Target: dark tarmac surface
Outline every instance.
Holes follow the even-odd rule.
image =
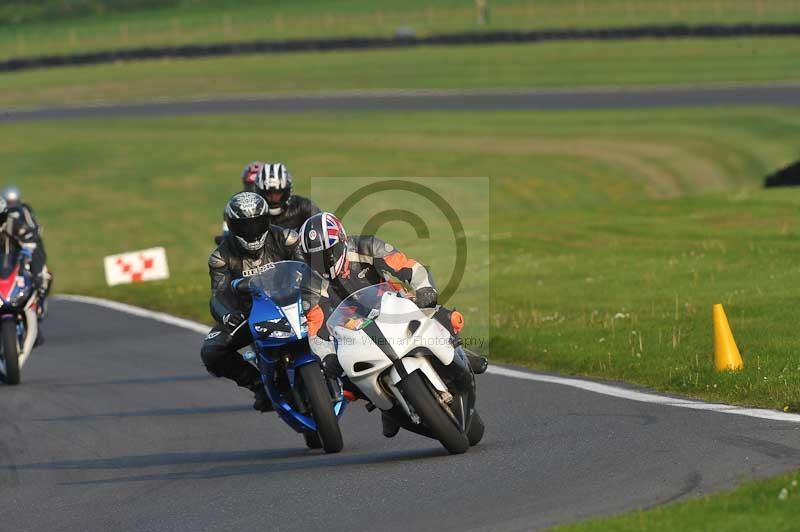
[[[153,101],[144,103],[106,104],[72,107],[55,107],[24,109],[0,109],[0,123],[81,118],[138,117],[198,114],[348,110],[520,110],[528,109],[553,110],[623,109],[655,107],[742,105],[800,106],[800,84],[718,87],[661,87],[630,89],[605,89],[509,91],[386,91],[265,96],[224,99],[202,99]]]
[[[361,402],[350,405],[342,423],[346,450],[335,456],[305,449],[302,439],[271,414],[260,415],[251,410],[252,398],[229,382],[208,377],[197,354],[203,335],[165,324],[81,303],[54,300],[46,326],[47,344],[33,354],[23,372],[22,386],[0,386],[0,530],[21,531],[322,530],[527,530],[654,505],[735,486],[739,481],[795,469],[800,465],[800,424],[634,402],[558,385],[491,375],[480,376],[478,405],[488,429],[484,441],[464,455],[448,456],[436,442],[403,431],[394,440],[381,437],[379,414],[367,414]]]

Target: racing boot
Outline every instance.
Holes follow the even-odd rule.
[[[329,354],[324,357],[322,363],[323,369],[327,378],[331,380],[340,382],[343,392],[343,396],[350,402],[354,402],[360,399],[367,399],[363,394],[350,380],[345,374],[335,354]]]
[[[41,321],[44,319],[47,313],[48,307],[47,299],[52,286],[53,277],[46,266],[44,266],[41,276],[40,282],[38,283],[37,294],[38,292],[37,318]]]
[[[487,358],[462,347],[463,346],[463,342],[458,334],[454,334],[453,346],[457,349],[461,349],[463,352],[474,375],[479,375],[485,373],[488,368],[489,363]]]
[[[483,356],[475,354],[468,350],[464,350],[470,367],[475,375],[479,375],[485,373],[488,367],[489,363],[487,358]]]
[[[400,425],[399,425],[392,419],[386,414],[382,412],[382,432],[385,437],[391,438],[397,435],[400,429]]]
[[[274,408],[270,400],[262,383],[260,381],[252,386],[252,390],[254,393],[255,401],[253,405],[254,410],[264,413],[274,411]]]
[[[38,293],[38,302],[36,310],[37,317],[38,321],[43,321],[47,313],[48,305],[47,298],[48,290],[39,288]]]
[[[261,412],[269,412],[274,410],[271,402],[262,383],[260,374],[257,369],[242,359],[237,352],[236,356],[229,357],[227,360],[228,364],[226,373],[223,375],[233,380],[240,386],[248,389],[254,393],[255,401],[253,405],[254,410]]]

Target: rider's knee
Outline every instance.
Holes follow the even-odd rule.
[[[228,354],[225,346],[213,341],[213,339],[207,339],[202,346],[200,355],[203,362],[209,372],[218,376],[220,367]]]

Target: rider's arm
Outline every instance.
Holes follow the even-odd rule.
[[[9,224],[6,228],[9,234],[18,244],[23,251],[25,256],[29,259],[37,249],[40,229],[31,213],[24,209],[20,208],[16,208],[11,211],[9,218]]]
[[[426,304],[420,306],[435,306],[437,293],[433,278],[425,266],[413,259],[409,258],[401,251],[376,237],[372,237],[370,244],[373,264],[378,271],[390,274],[411,287],[420,296],[420,290],[431,305]]]
[[[278,245],[281,251],[281,255],[280,260],[290,260],[303,261],[302,252],[299,245],[300,241],[299,235],[296,230],[284,228],[277,226],[272,226],[271,228],[275,241]]]
[[[212,316],[217,322],[222,323],[223,317],[237,310],[235,303],[232,299],[229,287],[231,280],[230,270],[228,264],[218,247],[211,255],[208,262],[211,287],[210,309]]]

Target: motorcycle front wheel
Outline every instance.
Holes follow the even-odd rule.
[[[434,395],[432,387],[428,385],[427,380],[421,372],[415,371],[402,380],[400,384],[403,396],[407,402],[411,404],[423,423],[434,437],[452,454],[460,454],[466,452],[470,446],[467,436],[461,432]]]
[[[10,385],[18,385],[20,381],[19,350],[16,328],[16,321],[9,319],[4,319],[0,327],[0,340],[2,343],[3,356],[5,367],[5,373],[2,377],[5,382]]]
[[[310,449],[319,449],[323,447],[322,443],[317,433],[303,433],[303,435],[306,445]]]
[[[485,431],[485,427],[482,419],[477,411],[474,411],[467,432],[467,436],[470,446],[474,446],[478,444],[483,437]]]
[[[338,421],[333,409],[333,403],[322,368],[317,364],[312,363],[301,366],[298,370],[306,392],[309,405],[311,409],[313,418],[317,426],[317,434],[326,453],[339,453],[343,447],[343,441]],[[312,448],[310,444],[307,438],[306,444]]]

